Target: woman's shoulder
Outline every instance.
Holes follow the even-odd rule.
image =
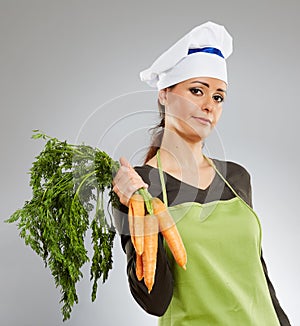
[[[235,162],[216,159],[212,159],[217,169],[229,183],[246,202],[252,207],[252,200],[251,179],[250,174],[246,168],[242,164]]]
[[[153,182],[153,179],[157,179],[158,175],[159,175],[158,172],[157,168],[151,166],[146,164],[143,165],[135,166],[134,167],[135,171],[139,174],[144,181],[144,182],[148,183],[148,184]]]
[[[154,169],[157,169],[149,165],[145,164],[145,165],[134,166],[135,171],[139,174],[141,175],[142,173],[142,175],[147,174]]]
[[[243,165],[234,161],[227,160],[223,160],[212,158],[212,160],[214,163],[216,167],[224,176],[224,177],[233,176],[245,177],[250,178],[250,174],[247,168]]]

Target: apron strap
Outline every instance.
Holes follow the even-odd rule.
[[[162,189],[163,197],[163,201],[167,208],[168,206],[168,201],[167,197],[166,186],[163,173],[161,162],[160,155],[160,150],[159,148],[156,154],[157,164],[159,171],[160,180]]]
[[[241,198],[237,192],[235,190],[229,183],[224,176],[220,173],[215,164],[212,160],[204,155],[204,157],[208,162],[214,169],[216,172],[225,183],[230,189],[234,194],[236,197]]]

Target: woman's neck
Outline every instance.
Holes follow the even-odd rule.
[[[179,135],[172,133],[171,138],[166,132],[163,137],[161,146],[160,151],[161,160],[165,170],[172,171],[180,171],[188,169],[190,171],[198,171],[202,166],[207,164],[202,151],[203,143],[202,141],[196,142],[192,142],[187,140],[183,138]]]
[[[178,179],[197,188],[206,189],[211,183],[215,175],[215,171],[210,164],[205,158],[202,151],[203,143],[198,141],[197,143],[186,140],[179,135],[172,135],[172,137],[168,137],[166,131],[163,136],[162,143],[160,147],[160,160],[164,171]],[[154,155],[147,163],[149,165],[157,168],[157,159]]]

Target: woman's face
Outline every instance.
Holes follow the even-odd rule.
[[[165,128],[180,135],[180,136],[194,142],[204,140],[210,133],[217,123],[221,115],[223,102],[226,96],[226,83],[218,79],[206,77],[200,77],[196,78],[192,78],[178,84],[173,87],[162,90],[159,93],[159,99],[161,104],[165,105]]]

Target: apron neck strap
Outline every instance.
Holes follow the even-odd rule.
[[[160,149],[157,150],[156,156],[157,164],[159,172],[160,180],[162,188],[163,197],[163,201],[166,206],[167,208],[168,206],[168,201],[167,197],[166,186],[164,177],[161,163],[160,154]]]
[[[236,197],[240,198],[240,196],[238,194],[226,179],[220,172],[217,168],[214,162],[209,158],[204,155],[204,157],[208,162],[214,169],[219,176],[230,189]]]

